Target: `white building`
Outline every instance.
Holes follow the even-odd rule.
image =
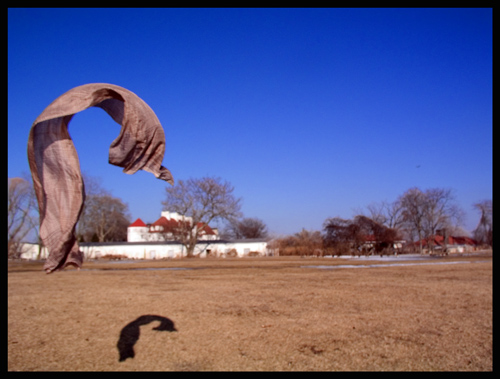
[[[182,223],[192,223],[192,218],[181,215],[175,212],[161,212],[161,217],[153,223],[148,225],[146,224],[139,218],[130,225],[127,230],[127,242],[143,242],[166,241],[173,241],[175,238],[173,234],[174,229],[178,227]],[[215,240],[219,239],[218,230],[202,223],[198,223],[197,228],[201,228],[199,240]]]
[[[85,259],[113,258],[128,259],[165,259],[182,257],[187,255],[186,249],[179,241],[175,241],[172,232],[172,228],[177,227],[180,222],[192,222],[192,219],[174,212],[161,212],[161,217],[152,224],[146,224],[139,218],[128,227],[127,234],[127,242],[110,242],[80,243],[80,248],[84,255]],[[268,255],[267,244],[266,240],[262,239],[221,240],[217,229],[200,223],[197,227],[201,228],[199,239],[194,251],[194,256],[205,257],[229,257],[262,256]],[[44,247],[39,251],[38,244],[24,244],[21,258],[30,260],[41,259],[46,259],[48,255],[48,250]]]

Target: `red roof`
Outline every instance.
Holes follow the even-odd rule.
[[[162,225],[167,225],[168,221],[171,221],[169,220],[168,220],[164,217],[163,216],[161,217],[153,223],[152,222],[151,226]]]
[[[130,223],[129,227],[146,227],[147,225],[139,218],[131,224]]]
[[[174,228],[178,226],[178,222],[176,220],[170,219],[166,219],[166,218],[162,216],[158,220],[151,224],[152,229],[151,227],[150,231],[153,232],[171,232],[173,228]],[[154,226],[163,226],[162,230],[154,230],[156,229],[152,227]]]
[[[215,235],[216,234],[213,230],[208,224],[199,223],[198,222],[197,227],[200,228],[201,234]]]
[[[363,235],[362,237],[365,242],[377,242],[377,238],[376,240],[375,235],[371,234],[369,235]]]
[[[448,236],[447,244],[452,245],[477,245],[477,241],[471,238],[464,236]],[[444,241],[444,237],[440,235],[435,236],[431,238],[431,243],[432,243],[436,246],[442,246]],[[422,246],[426,246],[429,241],[427,240],[429,239],[423,239],[422,242]],[[418,240],[415,244],[419,244]]]
[[[171,232],[173,228],[179,227],[179,221],[172,219],[167,219],[162,216],[158,220],[151,224],[150,232]],[[202,223],[198,223],[197,226],[200,230],[200,234],[214,235],[216,234],[210,226],[206,224]],[[160,231],[152,227],[158,225],[164,228]]]

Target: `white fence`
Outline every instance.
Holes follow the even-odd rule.
[[[84,253],[85,259],[97,259],[107,257],[111,257],[131,259],[160,259],[179,258],[186,255],[186,250],[184,246],[177,242],[108,242],[106,243],[80,243],[80,249]],[[201,257],[234,257],[257,256],[264,256],[268,255],[267,242],[259,239],[225,241],[221,240],[209,241],[199,241],[195,249],[194,254]],[[21,258],[29,260],[44,259],[48,257],[48,250],[44,247],[40,250],[38,244],[25,243],[22,247]]]

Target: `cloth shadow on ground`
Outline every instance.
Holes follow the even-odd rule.
[[[160,325],[152,329],[154,330],[163,331],[167,331],[171,332],[176,331],[173,321],[165,317],[156,315],[143,315],[126,325],[121,331],[117,346],[120,355],[119,362],[124,361],[128,358],[134,358],[135,355],[134,346],[138,340],[140,335],[140,327],[155,321],[160,321]]]

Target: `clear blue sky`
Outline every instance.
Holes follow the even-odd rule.
[[[471,205],[492,196],[492,9],[396,9],[8,9],[8,177],[29,173],[26,150],[29,130],[36,117],[59,95],[78,85],[94,82],[114,83],[135,92],[153,108],[165,130],[167,147],[163,163],[177,180],[217,175],[235,186],[235,195],[242,198],[244,216],[261,218],[275,234],[290,234],[305,229],[320,230],[326,218],[336,216],[349,218],[372,202],[393,201],[411,187],[453,189],[457,200],[467,215],[464,226],[471,231],[480,217]],[[120,168],[108,164],[108,146],[118,136],[119,127],[103,110],[94,107],[75,115],[69,126],[84,172],[102,179],[102,185],[129,205],[132,221],[139,217],[148,223],[160,217],[166,184],[147,172],[125,175]]]

